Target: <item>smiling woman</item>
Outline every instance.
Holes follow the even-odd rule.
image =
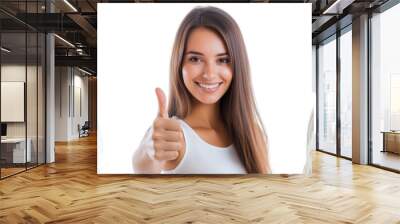
[[[267,142],[267,137],[261,120],[256,108],[251,82],[248,58],[243,38],[237,24],[232,17],[225,12],[215,7],[196,7],[185,17],[180,26],[176,36],[170,64],[170,100],[167,109],[167,100],[162,90],[157,87],[156,92],[160,112],[146,133],[139,147],[135,152],[133,158],[133,166],[135,173],[211,174],[221,174],[270,173]]]

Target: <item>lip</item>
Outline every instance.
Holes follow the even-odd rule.
[[[222,84],[224,82],[211,82],[213,83],[200,82],[194,81],[195,85],[202,91],[206,93],[213,93],[217,91]]]

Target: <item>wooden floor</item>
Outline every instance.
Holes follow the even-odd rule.
[[[94,136],[67,144],[56,144],[56,163],[39,167],[0,181],[0,223],[178,223],[348,223],[400,223],[400,175],[368,166],[352,165],[350,161],[317,152],[313,155],[313,173],[311,177],[293,176],[286,177],[277,175],[263,176],[188,176],[184,177],[160,176],[156,178],[149,176],[97,176],[96,171],[96,140]]]

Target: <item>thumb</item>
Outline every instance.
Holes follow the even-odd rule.
[[[158,102],[159,110],[158,116],[164,118],[168,118],[167,107],[167,102],[166,97],[162,89],[160,88],[156,88],[155,92],[156,92]]]

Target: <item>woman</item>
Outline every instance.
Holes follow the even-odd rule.
[[[223,174],[270,173],[267,149],[267,139],[262,122],[256,108],[251,83],[249,63],[244,42],[239,27],[230,15],[216,7],[197,7],[190,12],[181,23],[176,36],[171,59],[170,70],[170,99],[167,110],[167,100],[161,89],[157,88],[156,93],[159,106],[159,113],[152,126],[147,132],[133,158],[133,166],[136,173]]]

